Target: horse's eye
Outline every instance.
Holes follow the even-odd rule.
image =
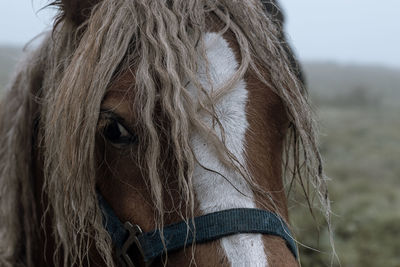
[[[110,142],[115,145],[125,145],[132,144],[137,142],[137,137],[129,132],[126,128],[122,125],[117,120],[111,119],[105,127],[103,131],[103,136]]]

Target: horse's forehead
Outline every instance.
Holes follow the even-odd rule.
[[[127,70],[123,71],[118,75],[117,74],[115,80],[112,81],[107,91],[107,95],[105,96],[111,95],[117,97],[117,96],[121,97],[125,97],[127,96],[132,97],[133,95],[133,90],[128,90],[133,88],[135,83],[135,78],[134,73],[131,68]]]
[[[104,97],[101,107],[101,109],[106,110],[110,110],[114,111],[119,115],[129,122],[134,123],[135,114],[134,109],[132,104],[134,100],[135,94],[134,85],[135,87],[135,79],[134,75],[132,71],[128,70],[129,71],[125,71],[120,75],[118,75],[116,79],[111,83]]]

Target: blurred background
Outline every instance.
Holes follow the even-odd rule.
[[[400,1],[396,0],[338,0],[332,1],[310,0],[280,0],[287,19],[286,29],[287,35],[303,65],[309,89],[321,127],[321,149],[326,165],[326,171],[331,180],[329,185],[332,203],[336,250],[342,266],[375,266],[400,267],[400,261],[400,51]],[[30,1],[0,1],[0,92],[4,89],[16,63],[21,56],[24,45],[35,38],[45,29],[49,29],[54,12],[50,9],[39,11],[46,4],[46,0]],[[308,208],[298,203],[305,203],[301,196],[295,195],[290,207],[291,218],[298,240],[316,250],[300,247],[303,266],[330,266],[330,246],[325,225],[319,216],[311,216]],[[337,261],[332,265],[339,266]]]

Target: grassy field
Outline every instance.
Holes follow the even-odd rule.
[[[326,107],[321,109],[320,116],[324,123],[321,149],[326,163],[326,172],[331,179],[330,190],[333,210],[336,215],[333,218],[337,251],[343,266],[400,266],[400,166],[399,162],[400,150],[400,126],[398,116],[400,109],[393,109],[345,108]],[[328,241],[323,228],[320,233],[320,239],[315,232],[315,225],[305,209],[293,209],[293,219],[298,229],[299,239],[308,245],[319,248],[325,251],[329,250]],[[303,249],[305,266],[322,266],[323,258],[326,262],[327,258],[324,254]]]
[[[312,96],[315,100],[321,124],[321,149],[326,165],[326,172],[331,179],[330,192],[334,214],[333,219],[336,249],[342,266],[400,266],[400,120],[400,71],[373,67],[340,66],[328,64],[314,64],[305,65]],[[292,219],[296,226],[298,238],[307,245],[326,252],[330,250],[326,228],[321,224],[319,233],[315,231],[316,225],[306,208],[293,204]],[[302,248],[302,261],[305,266],[326,266],[330,263],[328,254]]]
[[[330,188],[332,202],[336,249],[342,266],[346,267],[371,266],[400,267],[400,115],[400,70],[396,70],[379,67],[345,66],[326,63],[307,63],[304,68],[308,79],[311,96],[314,101],[321,125],[321,148],[326,165],[326,172],[331,179]],[[320,253],[306,248],[301,248],[303,266],[330,266],[330,248],[325,224],[320,223],[318,232],[316,222],[310,215],[307,207],[291,202],[290,207],[291,219],[295,227],[297,238],[306,245],[320,250]],[[6,80],[21,50],[8,47],[0,47],[0,89],[6,84]],[[333,266],[340,266],[336,261]],[[317,216],[317,222],[321,219]]]

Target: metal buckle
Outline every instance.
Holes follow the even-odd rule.
[[[121,249],[117,249],[117,256],[119,260],[122,267],[135,267],[135,265],[132,260],[130,256],[128,254],[128,250],[131,249],[132,245],[134,244],[139,252],[144,262],[146,267],[150,266],[151,263],[148,263],[144,261],[145,257],[144,258],[144,253],[138,238],[138,236],[142,234],[143,233],[141,229],[137,224],[133,225],[129,222],[125,222],[124,226],[125,228],[129,233],[128,239],[126,240]]]

